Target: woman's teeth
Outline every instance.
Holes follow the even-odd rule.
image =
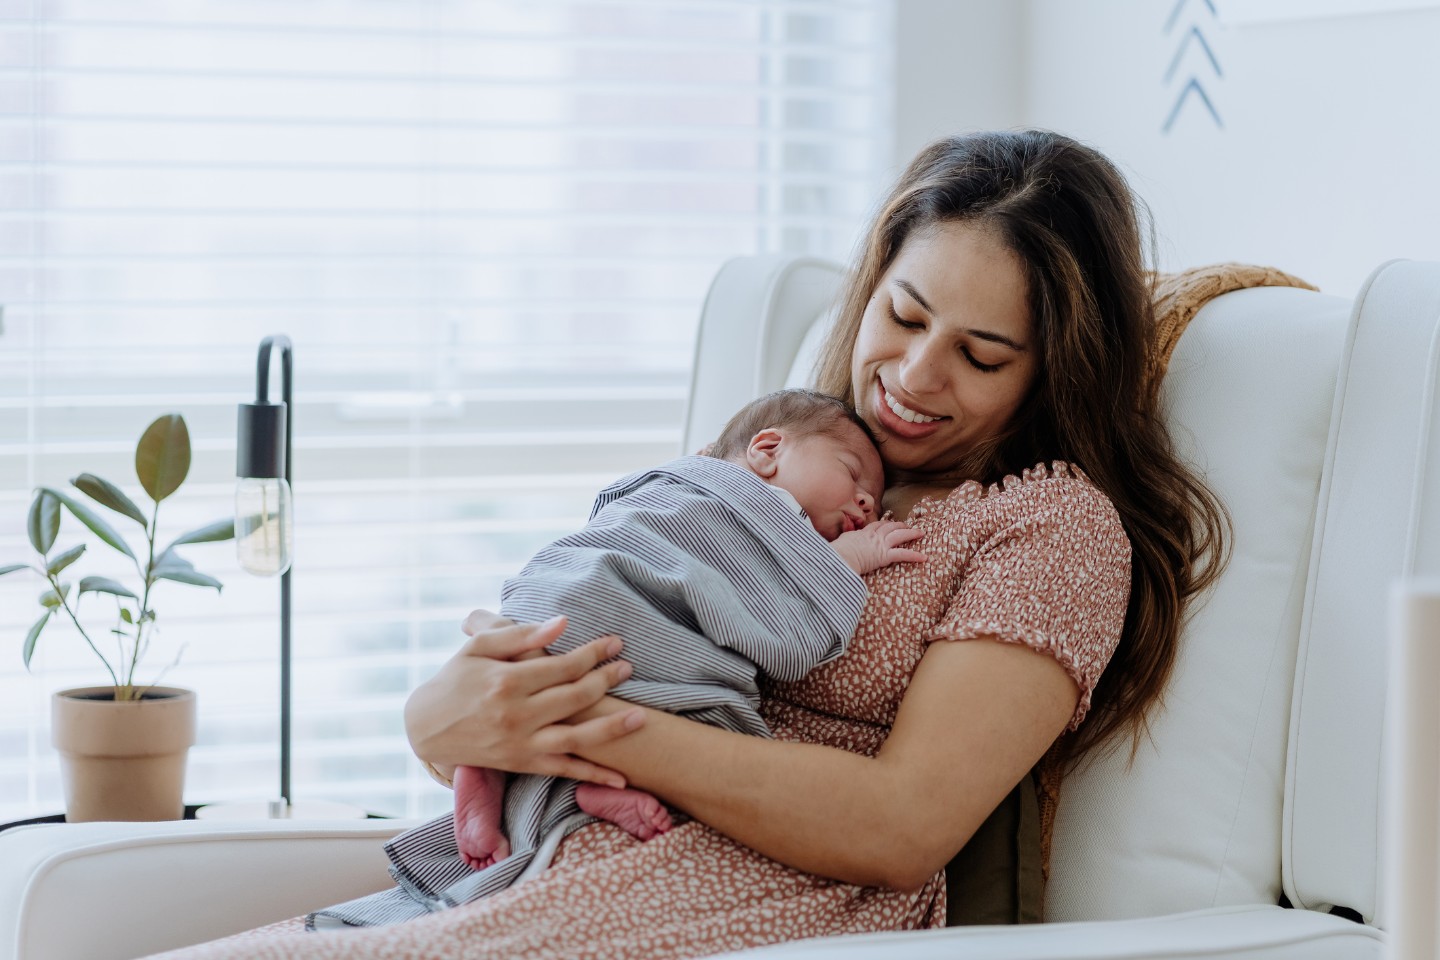
[[[926,423],[936,421],[943,418],[922,415],[900,404],[889,392],[885,390],[884,399],[887,405],[896,415],[909,422],[916,423]]]

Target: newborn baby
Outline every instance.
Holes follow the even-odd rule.
[[[571,632],[594,617],[577,616],[576,605],[594,612],[598,593],[648,582],[633,595],[647,606],[647,618],[671,621],[689,636],[699,633],[726,650],[725,660],[737,653],[753,661],[743,696],[752,700],[754,669],[791,681],[841,653],[857,622],[865,591],[857,576],[895,562],[924,560],[923,555],[903,547],[921,534],[896,521],[875,522],[884,479],[880,457],[863,422],[839,401],[811,391],[787,390],[761,397],[737,413],[705,457],[687,457],[626,478],[601,493],[586,529],[547,547],[503,588],[501,614],[524,623],[556,613],[569,615]],[[731,571],[716,571],[745,606],[760,609],[760,620],[777,615],[776,590],[793,593],[782,606],[807,612],[798,623],[758,638],[752,626],[744,640],[706,632],[688,603],[679,601],[672,577],[694,577],[706,554],[731,558]],[[509,856],[512,848],[502,828],[506,774],[492,769],[461,767],[455,773],[455,841],[461,858],[478,871]],[[580,783],[573,796],[580,810],[614,823],[642,840],[669,829],[672,823],[662,803],[643,791]],[[835,554],[855,574],[847,584],[816,584],[810,570],[789,583],[736,563],[736,534],[782,539],[784,551],[832,556],[817,563],[834,580]],[[599,629],[566,638],[569,649],[609,632],[622,636],[636,673],[614,693],[626,698],[626,686],[676,678],[647,675],[646,661],[692,656],[679,649],[647,649],[647,631],[616,610]],[[761,499],[763,509],[746,511],[745,523],[712,523],[713,501],[748,497]],[[617,554],[651,568],[641,579],[626,571],[599,584],[588,574],[595,560],[613,573]],[[798,524],[768,522],[777,503],[788,516],[808,521],[812,533],[797,532]],[[682,560],[655,552],[658,539],[677,541]],[[773,565],[776,550],[762,546],[752,554]],[[629,528],[632,510],[647,520]],[[597,525],[609,529],[600,539],[589,535]],[[657,580],[655,564],[667,568]],[[828,586],[838,597],[822,596]]]

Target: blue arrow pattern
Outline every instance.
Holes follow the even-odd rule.
[[[1167,85],[1172,83],[1183,61],[1202,66],[1207,62],[1215,79],[1223,78],[1223,71],[1211,45],[1202,30],[1202,24],[1196,22],[1181,34],[1174,54],[1163,79]],[[1186,104],[1196,100],[1202,104],[1219,129],[1223,129],[1224,125],[1214,103],[1202,83],[1201,72],[1193,71],[1182,86],[1162,127],[1162,132],[1168,134]],[[1165,24],[1164,34],[1168,36],[1173,32],[1187,6],[1196,7],[1190,0],[1177,0]],[[1212,0],[1198,0],[1210,14],[1206,24],[1213,26],[1217,18],[1217,12]],[[1192,47],[1203,52],[1203,63],[1195,56],[1186,58],[1187,53]]]

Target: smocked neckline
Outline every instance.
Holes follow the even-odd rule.
[[[1007,474],[999,481],[986,486],[975,480],[967,480],[953,488],[945,495],[926,495],[917,500],[910,510],[907,521],[924,516],[930,508],[954,501],[964,503],[985,499],[1022,488],[1026,485],[1054,478],[1074,478],[1087,479],[1078,466],[1056,459],[1047,466],[1044,461],[1023,470],[1018,474]],[[887,511],[887,518],[892,513]]]

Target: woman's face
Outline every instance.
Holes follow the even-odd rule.
[[[898,479],[922,479],[927,475],[942,475],[980,442],[1001,432],[1022,404],[1037,373],[1038,351],[1026,296],[1026,283],[1020,259],[987,227],[951,221],[910,236],[880,282],[863,315],[852,357],[851,374],[857,412],[875,431],[883,460]]]

